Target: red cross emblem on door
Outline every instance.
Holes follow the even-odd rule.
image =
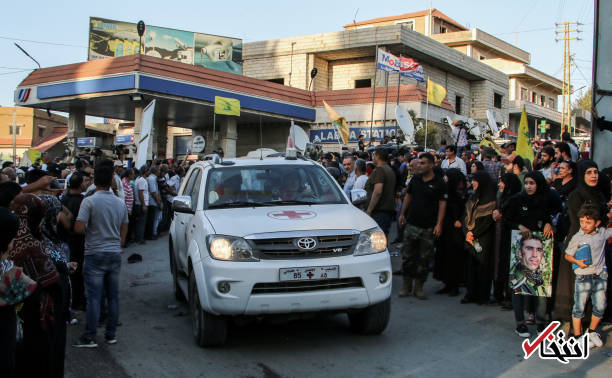
[[[277,211],[269,212],[267,215],[272,218],[282,220],[308,219],[316,216],[316,213],[311,211],[302,211],[286,210],[281,212]]]

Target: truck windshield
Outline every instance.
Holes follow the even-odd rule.
[[[207,179],[205,200],[207,209],[237,207],[266,206],[277,206],[303,204],[313,205],[318,204],[345,204],[346,200],[334,179],[321,167],[312,165],[275,165],[271,166],[253,166],[216,168],[211,170]]]

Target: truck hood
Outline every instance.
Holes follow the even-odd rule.
[[[220,209],[206,210],[205,214],[217,234],[229,235],[242,237],[253,234],[289,231],[345,229],[363,231],[377,226],[376,222],[365,213],[352,205],[346,204],[334,204],[336,205],[288,206],[260,207],[250,208]]]

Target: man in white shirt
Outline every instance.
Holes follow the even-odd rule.
[[[456,156],[456,145],[450,145],[446,147],[446,159],[442,162],[441,167],[442,169],[455,168],[459,169],[466,177],[467,175],[467,171],[465,162],[460,158]]]
[[[145,244],[144,235],[146,223],[148,206],[149,205],[148,188],[148,184],[145,178],[149,172],[148,167],[144,166],[139,170],[135,168],[134,171],[138,176],[135,181],[134,206],[133,205],[134,225],[134,241],[141,244]]]
[[[114,180],[116,184],[117,188],[117,196],[123,201],[125,201],[125,195],[122,183],[121,178],[120,176],[123,170],[123,163],[119,160],[115,160],[114,163]]]
[[[365,189],[365,185],[369,177],[365,174],[366,170],[366,164],[365,160],[361,159],[356,159],[355,166],[354,170],[356,178],[352,189]],[[350,197],[350,191],[349,193],[349,199]]]
[[[356,179],[355,168],[354,160],[352,156],[346,156],[343,160],[343,167],[348,176],[344,185],[344,191],[350,199],[350,192],[354,185]]]

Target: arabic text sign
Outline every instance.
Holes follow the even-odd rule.
[[[553,321],[544,329],[532,343],[529,339],[525,339],[522,344],[522,348],[524,352],[524,359],[530,358],[537,350],[538,354],[541,359],[552,359],[560,362],[566,364],[573,359],[588,359],[589,355],[589,337],[586,333],[580,337],[569,336],[566,341],[564,332],[560,331],[555,334],[555,330],[562,324],[558,321]]]
[[[370,135],[370,127],[356,128],[349,128],[349,143],[352,142],[357,143],[359,134],[363,134],[366,140],[369,140],[371,136],[380,141],[383,139],[383,134],[393,138],[396,133],[396,126],[389,126],[385,128],[381,127],[376,127],[372,128],[372,134]],[[340,137],[336,129],[328,128],[330,129],[311,129],[309,137],[311,143],[339,143]]]

